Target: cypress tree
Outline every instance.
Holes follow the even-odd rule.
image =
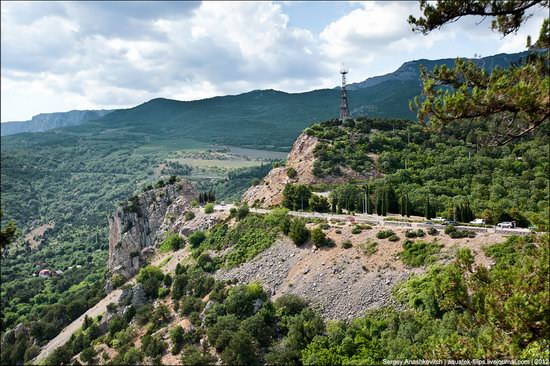
[[[405,199],[405,212],[407,217],[410,217],[410,202],[409,197],[407,192]]]
[[[425,211],[425,215],[426,219],[431,219],[431,209],[429,199],[429,194],[426,199]]]

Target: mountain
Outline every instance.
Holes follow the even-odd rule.
[[[31,120],[27,121],[17,121],[1,123],[1,136],[5,136],[25,132],[40,132],[62,127],[78,125],[88,121],[102,117],[112,112],[111,110],[73,110],[68,112],[44,113],[33,116]]]
[[[288,151],[294,141],[304,128],[313,122],[339,117],[339,91],[331,89],[324,89],[301,93],[289,93],[273,90],[257,90],[237,95],[218,97],[188,102],[159,98],[129,109],[117,110],[100,119],[66,130],[71,133],[88,134],[103,138],[122,139],[146,135],[148,139],[181,138],[195,139],[204,142],[267,149],[276,149]],[[377,117],[414,118],[414,114],[408,108],[408,101],[420,92],[420,86],[417,82],[391,80],[367,89],[359,89],[349,94],[349,102],[352,115],[368,115]]]
[[[375,86],[384,82],[391,81],[420,81],[420,75],[419,68],[421,64],[429,70],[433,70],[434,66],[440,66],[444,64],[450,67],[454,66],[456,59],[452,58],[434,60],[422,59],[406,62],[394,72],[383,75],[368,78],[360,82],[348,84],[347,88],[351,91]],[[513,63],[517,63],[523,58],[527,56],[529,51],[519,53],[511,54],[502,53],[477,59],[471,59],[474,63],[483,67],[487,70],[490,70],[497,66],[506,68]]]

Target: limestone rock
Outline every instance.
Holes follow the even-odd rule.
[[[145,304],[147,300],[145,292],[142,284],[138,283],[132,289],[132,293],[133,293],[131,301],[131,304],[137,309],[144,305],[146,305]]]
[[[198,192],[189,181],[185,180],[159,188],[147,191],[130,199],[128,203],[119,209],[108,218],[109,224],[109,254],[108,267],[111,272],[120,274],[126,278],[130,278],[135,275],[146,259],[154,250],[153,248],[161,241],[165,232],[171,229],[176,218],[183,215],[186,210],[190,209],[192,201],[198,199]]]

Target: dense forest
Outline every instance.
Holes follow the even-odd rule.
[[[532,135],[499,147],[483,148],[476,139],[484,133],[479,125],[470,125],[463,121],[452,124],[439,133],[430,132],[420,124],[404,120],[389,120],[366,118],[359,118],[343,121],[336,120],[313,124],[305,132],[321,139],[315,150],[314,174],[320,176],[341,174],[341,168],[348,167],[359,172],[377,171],[378,177],[370,181],[354,182],[350,185],[336,189],[335,194],[349,199],[345,208],[360,212],[365,210],[363,199],[367,194],[371,202],[369,211],[382,212],[381,196],[388,202],[385,212],[402,214],[402,205],[406,201],[411,214],[433,217],[437,215],[452,218],[457,207],[468,207],[476,217],[485,218],[490,225],[501,221],[514,220],[523,226],[535,225],[544,231],[548,226],[548,148],[548,120]],[[312,189],[335,188],[320,186]]]

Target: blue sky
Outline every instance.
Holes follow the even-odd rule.
[[[338,86],[340,63],[345,62],[350,70],[348,81],[353,82],[394,71],[404,62],[424,58],[431,59],[460,57],[486,56],[502,52],[519,52],[524,50],[526,36],[530,34],[536,38],[547,9],[538,8],[518,33],[504,38],[490,30],[490,19],[465,18],[425,36],[411,32],[406,20],[409,14],[419,15],[418,2],[263,2],[1,2],[1,121],[30,119],[35,114],[76,109],[109,109],[131,107],[156,97],[191,100],[268,88],[294,92]]]

